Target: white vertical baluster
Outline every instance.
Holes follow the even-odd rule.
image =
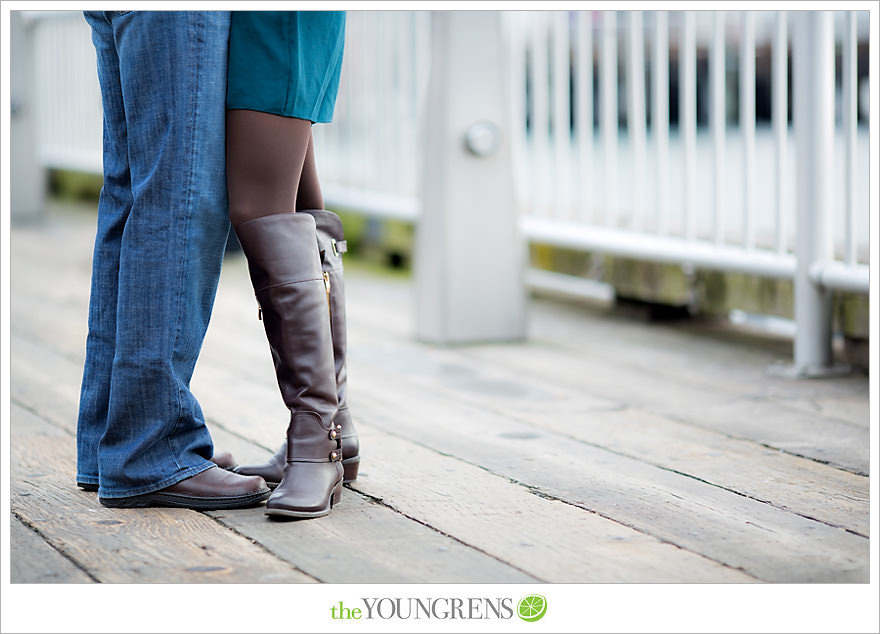
[[[553,115],[552,119],[554,158],[554,178],[551,182],[555,193],[555,213],[560,216],[571,217],[571,205],[573,198],[571,191],[571,149],[570,72],[571,68],[570,57],[569,12],[556,10],[553,14],[553,72],[552,76],[553,94]]]
[[[668,48],[669,44],[668,29],[668,14],[664,11],[657,11],[655,17],[655,30],[652,73],[652,131],[655,147],[656,194],[657,233],[664,236],[668,231],[669,198],[668,193],[668,128],[669,124],[668,111]]]
[[[360,52],[359,59],[361,63],[361,80],[358,86],[358,94],[362,99],[363,107],[356,111],[360,114],[357,118],[358,144],[363,150],[363,156],[365,160],[360,161],[358,167],[358,185],[363,188],[368,187],[370,182],[369,177],[371,166],[375,161],[372,132],[374,127],[369,124],[374,117],[375,99],[367,97],[372,94],[371,87],[376,85],[376,56],[374,48],[375,38],[375,15],[370,12],[362,14],[360,37]]]
[[[845,17],[842,50],[842,121],[845,146],[844,180],[845,246],[845,263],[852,265],[857,263],[857,246],[854,216],[855,218],[856,156],[857,106],[857,50],[856,15],[855,11],[847,11]]]
[[[393,163],[390,167],[388,159],[391,151],[393,134],[389,128],[393,127],[389,113],[393,112],[391,103],[393,98],[391,82],[392,48],[393,12],[378,12],[378,19],[379,25],[377,44],[380,53],[379,62],[379,81],[377,85],[377,118],[375,122],[376,134],[377,161],[373,165],[374,182],[381,182],[381,191],[385,192],[394,191],[397,170]]]
[[[343,154],[346,143],[349,148],[354,147],[355,139],[355,123],[357,110],[353,106],[353,102],[357,98],[355,78],[362,73],[353,70],[352,64],[357,64],[355,60],[348,61],[344,60],[342,77],[345,96],[343,103],[344,111],[346,115],[342,122],[342,128],[340,132],[340,142],[337,148],[337,159]],[[361,29],[361,21],[359,11],[346,15],[345,50],[357,50],[354,33]],[[337,183],[344,183],[348,184],[355,182],[353,164],[357,161],[349,161],[337,160]]]
[[[592,159],[593,145],[593,62],[592,11],[583,11],[578,13],[577,65],[577,101],[577,147],[578,151],[579,185],[578,193],[580,219],[586,219],[591,202],[595,199],[593,192],[593,163]]]
[[[533,151],[532,175],[535,180],[534,194],[535,192],[534,206],[539,215],[546,215],[548,211],[548,188],[550,179],[549,168],[549,116],[548,93],[549,88],[548,67],[548,46],[546,12],[534,12],[532,24],[532,80],[531,84],[533,101],[531,128]]]
[[[630,187],[633,195],[632,202],[632,228],[637,231],[642,229],[645,198],[644,182],[645,178],[645,104],[644,83],[645,79],[643,17],[641,11],[631,11],[629,28],[628,77],[628,109],[627,122],[632,158],[632,180]]]
[[[755,141],[755,20],[753,12],[747,11],[743,12],[740,58],[740,129],[743,141],[744,198],[743,221],[743,245],[747,250],[755,247],[754,201],[755,179],[754,171]]]
[[[787,14],[783,11],[778,13],[774,33],[772,53],[772,122],[776,152],[775,178],[776,182],[776,251],[783,254],[786,250],[787,238],[786,208],[788,198],[786,189],[788,128],[788,93],[787,89],[788,79],[787,65],[788,55],[787,28]]]
[[[714,241],[719,244],[724,243],[725,223],[725,142],[726,120],[726,87],[725,52],[726,43],[725,32],[725,12],[716,10],[713,14],[714,21],[710,57],[711,111],[710,117],[712,130],[714,191]]]
[[[407,122],[406,104],[408,100],[408,86],[413,58],[412,53],[412,44],[408,27],[410,15],[407,11],[388,12],[393,18],[391,40],[393,44],[391,48],[393,56],[390,67],[394,69],[390,93],[393,100],[392,110],[395,114],[396,125],[389,126],[392,134],[391,138],[398,178],[392,180],[391,191],[398,194],[411,193],[405,189],[410,185],[410,162],[405,160],[406,154],[406,145],[405,141]]]
[[[411,125],[413,134],[412,145],[414,158],[421,157],[422,143],[421,139],[428,92],[431,61],[431,11],[417,11],[416,15],[414,36],[416,65],[415,66],[415,101],[413,105]],[[416,185],[419,177],[415,177]],[[421,165],[416,165],[418,170]]]
[[[416,68],[417,90],[417,108],[424,108],[429,82],[431,17],[431,11],[416,11],[415,16],[415,34],[414,38],[415,44]]]
[[[695,14],[686,10],[683,15],[683,28],[680,53],[680,87],[679,126],[684,152],[684,216],[685,236],[692,240],[696,234],[695,206],[696,172],[696,59]]]
[[[512,11],[504,13],[504,23],[507,28],[510,63],[508,67],[511,102],[511,151],[513,160],[514,182],[517,192],[515,200],[527,202],[525,210],[531,213],[532,181],[528,176],[529,167],[528,162],[529,149],[526,130],[527,95],[526,86],[526,53],[528,41],[526,34],[526,19],[527,13]]]
[[[604,217],[607,225],[617,226],[617,163],[618,117],[617,41],[617,26],[616,13],[612,11],[604,11],[602,21],[602,68],[600,77],[602,101],[601,116],[603,155]]]

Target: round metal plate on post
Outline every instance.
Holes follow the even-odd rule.
[[[471,153],[479,157],[486,157],[490,156],[496,152],[500,144],[500,131],[496,125],[488,121],[480,121],[470,126],[466,132],[465,137],[465,146]]]

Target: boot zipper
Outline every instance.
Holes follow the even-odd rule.
[[[332,311],[331,310],[331,305],[330,296],[331,290],[330,277],[328,272],[323,272],[323,276],[324,282],[327,298],[328,308],[328,312]]]
[[[258,303],[258,320],[262,320],[262,312],[261,307]]]

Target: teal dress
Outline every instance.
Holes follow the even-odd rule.
[[[332,120],[339,83],[344,47],[345,12],[322,11],[234,11],[231,20],[227,93],[227,108],[253,110],[308,120],[314,123],[326,123]]]

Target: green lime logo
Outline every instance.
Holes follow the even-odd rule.
[[[539,620],[545,615],[547,608],[547,602],[544,596],[538,595],[529,595],[520,600],[518,607],[518,615],[523,621],[530,622],[534,622]]]

